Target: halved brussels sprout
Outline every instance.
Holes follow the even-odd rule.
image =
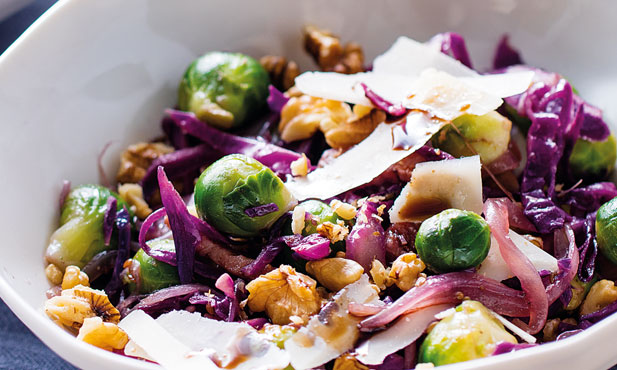
[[[64,270],[68,265],[74,265],[82,268],[97,254],[106,250],[112,250],[116,248],[116,240],[112,236],[109,245],[105,245],[103,230],[103,222],[107,207],[107,199],[112,196],[117,199],[117,210],[129,207],[117,194],[102,186],[96,185],[82,185],[71,190],[68,195],[61,210],[60,227],[51,235],[49,244],[46,251],[46,260]]]
[[[601,253],[611,261],[612,263],[617,264],[617,198],[613,198],[598,209],[596,216],[596,232],[598,247]]]
[[[461,362],[492,355],[498,343],[503,342],[517,343],[515,337],[508,333],[500,322],[494,317],[490,311],[479,302],[475,301],[464,301],[461,305],[457,306],[454,312],[435,325],[423,342],[419,350],[419,362],[423,363],[430,362],[437,366]]]
[[[223,157],[208,167],[200,176],[195,187],[195,201],[198,214],[220,231],[239,237],[249,237],[258,235],[260,231],[268,228],[282,215],[293,207],[296,201],[280,179],[271,170],[252,158],[238,154],[234,154]],[[263,215],[251,217],[248,211],[257,207],[271,205],[276,204],[275,210]]]
[[[460,116],[452,122],[460,132],[464,138],[470,145],[480,156],[482,163],[486,164],[490,163],[507,151],[510,138],[511,121],[494,111],[481,116],[469,115]],[[436,134],[432,140],[433,145],[457,157],[471,156],[473,154],[466,145],[463,139],[451,126],[447,125]]]
[[[422,261],[432,270],[440,273],[467,269],[479,265],[486,257],[490,248],[490,229],[486,221],[474,212],[455,209],[448,209],[429,218],[422,223],[416,236],[415,245]]]
[[[575,177],[580,178],[603,179],[614,169],[617,158],[617,150],[615,137],[611,134],[605,141],[595,142],[582,139],[578,139],[573,148],[569,161],[570,166],[569,168],[571,172]]]
[[[194,112],[198,118],[214,126],[225,129],[241,126],[250,117],[264,107],[268,95],[269,75],[258,61],[248,56],[239,53],[217,52],[210,52],[195,60],[187,69],[180,83],[178,90],[178,107],[182,110]]]
[[[139,284],[130,284],[133,291],[140,294],[147,294],[160,289],[180,284],[177,267],[165,263],[157,260],[150,256],[141,248],[132,259],[132,263],[139,263],[138,269],[131,269],[134,271],[139,271],[139,278],[134,280]],[[154,250],[175,251],[173,239],[161,239],[148,242],[150,248]]]

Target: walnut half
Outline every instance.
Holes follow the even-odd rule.
[[[248,302],[248,307],[254,312],[261,312],[265,311],[274,324],[283,325],[291,322],[290,317],[297,316],[307,321],[308,317],[318,312],[321,305],[321,298],[316,289],[316,281],[306,275],[297,272],[290,266],[282,264],[279,268],[257,278],[249,283],[246,287],[249,293]]]

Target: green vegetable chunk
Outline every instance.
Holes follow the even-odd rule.
[[[132,263],[139,263],[139,279],[135,279],[139,284],[131,284],[133,293],[136,291],[140,294],[147,294],[160,289],[180,284],[177,267],[158,261],[150,256],[141,249],[134,255]],[[151,249],[156,250],[175,251],[173,239],[162,239],[160,240],[150,241],[149,245]]]
[[[596,219],[596,231],[597,241],[600,252],[612,262],[612,263],[617,264],[617,198],[614,198],[601,206],[597,212]]]
[[[569,161],[571,173],[578,178],[604,179],[611,173],[615,165],[617,158],[617,150],[615,137],[611,134],[605,141],[597,142],[588,141],[583,139],[578,139],[573,148]]]
[[[466,361],[489,356],[493,353],[498,343],[503,342],[517,343],[515,337],[508,333],[500,322],[494,317],[490,311],[479,302],[475,301],[464,301],[461,305],[457,306],[454,312],[437,323],[424,340],[419,350],[419,363],[430,362],[437,366]]]
[[[432,270],[439,273],[462,270],[477,266],[486,258],[490,247],[490,229],[487,223],[480,216],[473,212],[454,209],[448,209],[427,219],[422,223],[416,236],[415,245],[422,261]]]
[[[310,213],[313,217],[305,222],[305,227],[301,233],[305,236],[316,233],[317,233],[317,226],[318,226],[326,222],[330,222],[336,224],[339,220],[343,221],[343,219],[339,217],[329,205],[318,200],[307,200],[298,205],[304,208],[306,212]]]
[[[474,154],[467,146],[465,140],[469,144],[480,157],[482,163],[486,164],[490,163],[507,151],[510,138],[511,125],[511,121],[494,111],[481,116],[471,115],[467,114],[459,117],[452,122],[456,128],[460,131],[461,135],[458,134],[455,129],[448,125],[433,137],[432,142],[434,146],[443,150],[451,154],[456,157],[470,156]]]
[[[271,170],[252,158],[238,154],[231,154],[220,159],[208,167],[200,176],[195,187],[195,200],[198,214],[220,231],[239,237],[250,237],[258,235],[260,231],[268,228],[282,215],[293,207],[296,201],[280,179]],[[251,217],[245,212],[255,207],[267,205],[274,202],[279,210],[261,216]]]
[[[82,185],[71,190],[67,197],[61,210],[60,227],[51,235],[49,244],[46,251],[46,260],[62,269],[70,265],[74,265],[81,268],[97,254],[106,250],[112,250],[116,248],[116,240],[112,237],[109,245],[105,245],[103,231],[103,221],[107,208],[107,201],[110,196],[116,197],[118,210],[127,205],[117,194],[104,187],[97,185]]]
[[[187,69],[180,83],[178,90],[178,107],[182,110],[194,112],[198,118],[214,126],[224,129],[242,126],[247,119],[264,107],[268,95],[269,75],[258,61],[253,58],[239,53],[217,52],[210,52],[195,60]]]

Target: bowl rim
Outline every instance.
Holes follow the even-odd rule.
[[[57,325],[43,313],[41,306],[38,310],[29,305],[9,283],[4,277],[0,275],[0,297],[12,311],[32,332],[37,337],[60,357],[77,366],[84,367],[95,361],[105,361],[108,366],[120,366],[120,368],[143,369],[160,369],[160,365],[147,362],[106,351],[78,340],[71,334]],[[531,364],[539,365],[541,361],[544,365],[550,354],[555,356],[567,351],[570,357],[576,355],[589,353],[591,345],[597,348],[607,349],[611,347],[611,343],[602,344],[593,342],[591,338],[602,334],[610,336],[613,327],[617,328],[617,314],[614,314],[580,333],[558,342],[547,343],[522,351],[518,351],[440,367],[446,369],[473,369],[495,367],[524,359],[544,358]],[[18,58],[22,49],[27,49],[29,42],[45,32],[45,28],[48,23],[62,21],[65,14],[69,13],[69,7],[88,6],[87,3],[75,0],[61,0],[55,3],[16,39],[0,56],[0,72],[9,59]],[[617,361],[617,352],[611,357],[612,361],[605,361],[609,366]],[[71,347],[71,351],[61,350]]]

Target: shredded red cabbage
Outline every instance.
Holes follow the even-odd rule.
[[[130,215],[124,206],[120,211],[117,211],[117,215],[115,218],[115,226],[118,231],[118,248],[114,268],[111,277],[111,279],[105,287],[105,291],[112,303],[117,303],[123,286],[123,282],[120,275],[123,270],[123,263],[129,258],[130,254],[131,230]],[[115,210],[116,206],[114,201],[113,209]]]
[[[499,69],[521,64],[523,63],[519,51],[513,48],[509,43],[509,37],[506,33],[505,35],[503,35],[498,44],[496,50],[493,60],[493,69]]]
[[[457,60],[467,67],[472,68],[472,64],[466,46],[465,40],[460,34],[452,32],[448,32],[444,33],[441,33],[434,36],[429,40],[429,44],[435,45],[439,46],[441,52]]]
[[[88,276],[90,283],[97,280],[100,276],[105,275],[111,273],[114,269],[115,263],[117,259],[118,251],[116,250],[110,250],[108,251],[103,251],[94,256],[81,270]]]
[[[264,318],[253,318],[255,319],[250,319],[243,322],[251,326],[257,330],[260,330],[265,324],[269,323],[268,319]]]
[[[398,370],[406,368],[405,365],[405,361],[403,356],[396,354],[390,354],[384,359],[383,363],[374,367],[375,370]]]
[[[106,210],[104,215],[102,228],[103,234],[104,244],[108,246],[110,243],[113,230],[115,223],[116,225],[117,207],[117,199],[113,196],[108,196],[106,203]]]
[[[167,109],[165,114],[179,127],[185,132],[203,141],[213,151],[220,153],[220,156],[237,153],[246,155],[255,159],[271,169],[279,176],[283,177],[291,172],[290,166],[292,162],[300,158],[301,154],[262,141],[238,136],[220,131],[198,120],[193,113]]]
[[[284,94],[275,87],[273,85],[269,85],[269,95],[267,99],[267,103],[271,111],[274,113],[280,114],[284,106],[289,100]]]
[[[599,182],[585,187],[581,187],[571,190],[564,195],[564,199],[561,203],[570,206],[570,214],[576,217],[584,217],[589,213],[597,211],[603,204],[616,197],[617,197],[617,188],[613,182]]]
[[[516,351],[537,346],[539,344],[522,343],[500,342],[499,342],[496,347],[494,352],[492,354],[493,356]]]
[[[559,272],[546,287],[546,294],[549,305],[554,302],[566,292],[570,292],[571,283],[577,272],[579,265],[579,252],[577,248],[574,233],[570,226],[566,224],[562,230],[555,231],[553,247],[555,257],[560,258],[558,261]]]
[[[192,217],[188,211],[184,202],[167,177],[163,167],[158,167],[158,179],[162,203],[166,211],[173,236],[175,248],[177,256],[177,263],[178,271],[181,283],[186,284],[192,282],[194,266],[196,245],[200,243],[201,239],[200,233],[195,225],[192,221]]]
[[[327,257],[330,253],[330,240],[318,234],[311,234],[305,237],[298,235],[283,237],[283,239],[287,245],[289,247],[294,251],[296,255],[305,260],[318,260]]]
[[[390,115],[396,117],[404,115],[406,113],[406,109],[399,103],[392,103],[380,96],[372,90],[364,83],[360,83],[365,92],[366,97],[369,99],[374,106],[386,112]]]
[[[168,154],[163,155],[154,160],[140,181],[140,185],[142,186],[145,199],[150,199],[157,187],[157,171],[159,167],[163,167],[167,175],[174,181],[182,181],[191,185],[182,189],[185,194],[191,193],[193,189],[193,181],[199,174],[199,169],[212,163],[222,156],[220,153],[212,151],[208,145],[203,144],[193,147],[180,149]]]
[[[286,245],[286,244],[283,238],[276,238],[263,248],[260,253],[255,260],[251,263],[242,268],[242,273],[246,276],[255,277],[259,276],[263,272],[267,265],[273,262],[276,257],[282,250]]]
[[[385,253],[385,232],[381,224],[382,219],[379,215],[378,208],[381,203],[368,199],[363,203],[358,211],[356,218],[356,222],[349,234],[346,241],[346,258],[351,259],[357,262],[363,267],[365,271],[369,271],[373,260],[377,259],[382,263],[386,264]]]
[[[597,241],[595,237],[595,226],[596,212],[592,212],[583,218],[575,218],[572,223],[573,228],[577,237],[577,240],[582,241],[578,250],[580,254],[580,263],[578,267],[578,277],[583,282],[588,282],[592,280],[595,273],[595,262],[598,252],[598,248]]]
[[[267,203],[269,204],[265,204],[249,208],[244,210],[244,213],[251,218],[264,216],[271,213],[276,212],[279,210],[279,209],[276,203]]]
[[[147,296],[134,306],[132,309],[128,310],[127,314],[135,310],[142,310],[151,316],[156,317],[164,313],[174,310],[180,310],[188,303],[190,298],[201,293],[209,293],[213,295],[218,299],[222,299],[223,295],[216,290],[204,285],[198,284],[184,284],[159,290]]]

